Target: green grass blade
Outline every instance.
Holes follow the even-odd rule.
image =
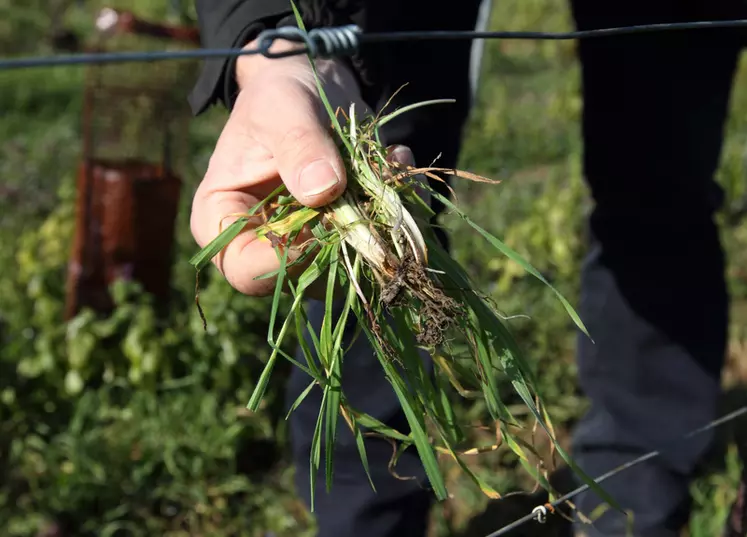
[[[325,387],[329,390],[328,401],[326,407],[325,432],[325,452],[326,458],[325,462],[326,484],[328,493],[332,486],[334,462],[333,458],[336,441],[337,427],[340,409],[341,387],[341,382],[340,359],[334,359],[328,385]]]
[[[454,99],[433,99],[435,100],[424,101],[405,106],[381,117],[377,122],[377,129],[399,116],[403,114],[418,108],[438,104],[452,104],[457,101]]]
[[[361,413],[352,408],[347,406],[352,416],[357,420],[358,424],[375,433],[403,443],[408,445],[413,444],[413,440],[411,436],[405,435],[388,426],[379,420],[369,415],[370,414]]]
[[[457,214],[474,229],[484,237],[488,242],[505,255],[518,264],[525,270],[550,288],[558,298],[578,328],[588,337],[590,337],[587,329],[577,313],[565,297],[545,278],[532,266],[515,251],[481,227],[462,212],[446,197],[432,190],[432,195],[438,199]]]
[[[359,278],[362,259],[360,255],[356,255],[352,265],[353,274],[349,277],[353,279],[348,282],[348,293],[332,337],[335,343],[335,348],[340,348],[342,353],[343,336],[354,301],[358,298],[355,284]],[[341,265],[339,266],[340,280],[348,278],[344,267]],[[345,248],[344,243],[341,248]]]
[[[282,298],[283,288],[287,271],[287,261],[289,249],[285,249],[284,254],[281,255],[278,248],[274,248],[280,260],[280,268],[272,303],[271,308],[267,340],[270,347],[297,367],[311,375],[311,370],[284,351],[281,347],[286,332],[283,332],[276,341],[274,335],[276,321],[280,302]],[[295,233],[290,236],[290,240],[294,240],[296,234]],[[302,309],[299,302],[295,309]],[[294,312],[290,312],[289,317],[294,316]]]
[[[315,242],[303,251],[300,256],[291,262],[287,264],[287,269],[303,263],[310,257],[315,254],[317,249],[320,248],[320,244]],[[275,270],[253,278],[255,281],[259,280],[268,279],[277,276],[280,272],[280,270]]]
[[[332,245],[323,247],[313,262],[304,272],[299,278],[292,306],[282,326],[278,337],[278,341],[282,341],[289,326],[292,319],[295,319],[296,310],[303,307],[302,303],[305,290],[322,275],[328,263],[328,257],[335,246]],[[294,360],[282,352],[279,346],[275,345],[271,355],[250,398],[247,408],[253,411],[257,411],[266,391],[269,380],[278,356],[283,354],[287,359]],[[298,362],[293,362],[304,369]],[[306,370],[311,376],[311,371],[307,369]]]
[[[413,439],[431,485],[438,499],[443,500],[448,499],[448,493],[438,465],[434,450],[430,444],[421,415],[416,415],[413,409],[413,402],[402,382],[391,364],[387,362],[385,366],[387,374],[399,400],[411,429]]]
[[[352,157],[354,150],[350,142],[344,132],[334,110],[332,108],[322,84],[315,65],[315,60],[310,54],[306,54],[310,62],[316,85],[321,99],[336,132]],[[302,16],[298,10],[296,4],[291,0],[291,4],[298,27],[302,30],[306,31]]]
[[[331,358],[335,355],[334,344],[332,336],[334,298],[338,275],[340,246],[334,246],[331,251],[329,261],[329,268],[325,300],[325,308],[320,337],[321,354],[319,358],[325,370],[329,371]]]
[[[316,381],[323,385],[325,377],[320,369],[316,360],[306,340],[303,336],[303,323],[305,322],[313,343],[318,354],[318,347],[316,334],[311,324],[305,314],[304,308],[297,308],[295,314],[296,328],[296,332],[298,336],[298,345],[305,357],[310,374]],[[292,291],[295,295],[295,291]]]
[[[297,311],[296,327],[300,346],[310,364],[310,368],[313,372],[314,377],[322,383],[324,383],[326,377],[319,367],[319,362],[318,358],[320,350],[319,338],[304,309],[300,307]],[[313,354],[306,341],[302,336],[303,332],[303,328],[302,324],[304,322],[316,354]]]
[[[275,251],[280,263],[279,271],[271,306],[267,340],[271,347],[275,347],[274,330],[275,332],[275,324],[280,303],[282,299],[283,287],[286,274],[286,267],[290,249],[286,247],[281,255],[278,248],[276,246]]]
[[[504,420],[508,419],[508,412],[501,400],[499,392],[497,388],[493,362],[491,354],[491,347],[486,333],[478,327],[476,327],[477,331],[476,338],[474,342],[474,351],[479,371],[479,378],[488,408],[489,413],[494,420]]]
[[[251,208],[245,215],[240,217],[214,239],[194,256],[190,259],[189,263],[195,267],[198,272],[207,266],[215,256],[237,236],[241,233],[245,226],[248,218],[252,216],[272,199],[285,190],[285,185],[280,185],[264,199]]]
[[[309,319],[304,308],[298,308],[296,311],[296,328],[300,346],[311,369],[314,377],[324,386],[327,378],[317,365],[320,361],[318,358],[321,352],[319,337]],[[324,245],[312,263],[298,279],[298,288],[294,289],[293,285],[289,283],[289,287],[294,297],[301,291],[305,290],[325,272],[329,264],[329,259],[334,245]],[[311,339],[317,358],[312,355],[311,350],[302,335],[303,333],[302,322],[304,323]]]
[[[240,217],[230,225],[199,252],[188,261],[199,271],[205,268],[218,253],[222,250],[242,232],[248,220],[248,217]]]
[[[545,431],[561,457],[580,478],[586,484],[604,500],[608,504],[621,512],[625,512],[619,504],[598,484],[580,468],[559,444],[553,435],[536,406],[525,382],[522,377],[521,373],[512,361],[504,360],[503,368],[511,378],[517,380],[512,380],[513,387],[540,425]]]
[[[435,387],[437,392],[438,402],[441,412],[444,417],[444,431],[447,435],[448,441],[453,444],[458,444],[464,441],[465,437],[464,433],[457,420],[447,389],[449,385],[449,380],[438,369],[435,373]]]
[[[413,410],[413,406],[418,406],[404,385],[403,381],[398,372],[381,348],[375,336],[364,322],[362,324],[375,350],[377,356],[385,371],[387,378],[394,389],[411,430],[411,435],[431,485],[438,499],[443,500],[447,499],[448,495],[443,478],[440,472],[435,452],[428,439],[422,414],[418,414]]]
[[[299,294],[294,301],[290,314],[286,319],[282,326],[277,343],[274,336],[274,329],[285,273],[284,269],[288,254],[289,249],[285,249],[284,255],[280,256],[276,248],[276,252],[281,259],[280,264],[280,273],[276,283],[276,287],[271,308],[267,340],[273,351],[259,378],[250,398],[247,408],[254,412],[257,411],[267,389],[271,375],[277,360],[278,355],[282,353],[280,346],[290,323],[291,317],[295,317],[293,314],[296,308],[300,306],[302,294]]]
[[[369,482],[375,493],[376,488],[370,473],[370,469],[363,435],[354,416],[348,409],[352,430],[361,461],[363,467]]]
[[[258,410],[267,388],[270,378],[278,357],[281,353],[279,347],[275,346],[269,359],[263,370],[247,405],[248,409],[254,412]],[[301,305],[303,295],[301,292],[295,299],[293,305],[289,314],[286,318],[281,328],[278,340],[282,341],[294,316],[295,309]]]
[[[319,469],[321,457],[321,437],[323,418],[325,414],[328,393],[330,388],[328,386],[323,390],[323,394],[320,409],[311,444],[310,457],[310,511],[314,512],[316,481]]]
[[[426,369],[414,337],[411,315],[411,311],[394,307],[391,313],[394,321],[394,327],[387,326],[387,332],[391,341],[399,345],[399,354],[402,358],[404,375],[410,385],[411,389],[419,403],[419,407],[414,410],[422,412],[429,417],[452,438],[457,436],[456,426],[453,420],[449,418],[449,414],[454,415],[449,401],[442,399],[433,382],[433,378]]]
[[[322,248],[314,260],[299,277],[297,281],[298,292],[303,292],[328,270],[333,251],[338,246],[334,244],[330,244],[322,247]]]
[[[310,383],[296,399],[290,408],[286,416],[286,420],[289,418],[291,413],[296,410],[311,391],[317,384],[316,380],[312,380]]]
[[[327,490],[331,490],[333,474],[333,450],[336,438],[338,418],[341,407],[341,395],[342,391],[341,380],[342,375],[341,364],[343,357],[343,338],[350,311],[357,296],[354,281],[350,280],[346,299],[336,325],[334,332],[330,336],[333,342],[331,369],[329,379],[330,393],[327,407],[326,434],[326,468]],[[338,259],[333,259],[330,274],[338,272],[342,275],[345,271],[344,267],[338,264]],[[357,279],[357,275],[360,269],[361,257],[357,255],[353,265],[353,279]],[[334,278],[330,278],[332,282],[332,293],[334,290]],[[331,303],[331,298],[328,294],[327,301]],[[331,311],[330,314],[330,321],[328,326],[331,326]]]

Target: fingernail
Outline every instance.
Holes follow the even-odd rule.
[[[302,193],[306,196],[315,196],[321,194],[330,190],[340,183],[340,179],[331,165],[325,160],[317,160],[306,166],[301,173],[300,178],[300,188]]]

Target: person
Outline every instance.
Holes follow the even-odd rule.
[[[583,270],[580,312],[595,342],[582,337],[578,344],[579,378],[592,406],[575,429],[573,456],[589,475],[598,475],[711,420],[715,415],[727,335],[728,307],[723,254],[714,217],[723,196],[714,179],[741,37],[738,31],[721,29],[652,33],[581,40],[577,45],[582,69],[584,170],[595,204],[589,219],[590,247]],[[243,212],[282,182],[299,201],[312,207],[326,204],[344,191],[347,177],[328,130],[305,55],[275,60],[257,56],[207,60],[189,99],[196,115],[217,102],[231,111],[192,204],[192,233],[201,247],[215,237],[226,215]],[[383,135],[393,158],[406,163],[438,161],[443,168],[456,166],[464,124],[472,106],[469,80],[471,47],[467,39],[369,44],[351,59],[323,59],[317,63],[333,106],[379,109],[402,85],[390,106],[437,98],[455,98],[457,104],[405,114],[386,126]],[[335,453],[335,482],[329,494],[319,478],[314,499],[320,537],[425,536],[431,500],[416,452],[408,449],[398,462],[398,474],[417,478],[401,481],[389,475],[390,444],[372,441],[368,453],[376,493],[367,482],[353,439],[343,426]],[[704,434],[605,482],[605,489],[634,514],[636,537],[674,537],[687,521],[689,510],[688,483],[712,439]],[[473,30],[481,2],[464,0],[458,4],[428,0],[300,0],[299,5],[308,28],[355,23],[366,32],[414,30]],[[288,0],[196,0],[203,45],[210,48],[253,47],[261,29],[295,24]],[[585,0],[571,0],[571,9],[578,29],[721,18],[738,18],[740,6],[735,2],[714,5],[694,0],[632,0],[611,4]],[[397,401],[364,338],[359,338],[344,361],[343,386],[353,405],[405,433],[408,428]],[[216,258],[216,267],[238,291],[258,297],[272,292],[273,281],[252,279],[278,266],[274,252],[246,231]],[[291,416],[291,434],[298,492],[309,502],[309,451],[321,395],[313,392]],[[580,525],[576,535],[627,536],[624,517],[610,509],[590,527]],[[296,369],[287,384],[289,404],[307,386],[305,375]],[[601,501],[590,492],[576,499],[577,508],[589,515]],[[323,313],[320,301],[307,306],[317,330]],[[277,50],[295,45],[278,43]]]

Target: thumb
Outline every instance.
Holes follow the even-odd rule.
[[[278,172],[289,191],[299,202],[312,208],[330,203],[344,191],[346,184],[345,166],[330,132],[325,126],[329,121],[322,121],[318,98],[300,85],[289,82],[281,86],[277,85],[271,90],[269,99],[257,99],[256,103],[261,106],[252,115],[253,133],[257,140],[268,148],[275,159]]]

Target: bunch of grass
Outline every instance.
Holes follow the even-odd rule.
[[[317,86],[347,168],[348,186],[339,200],[320,208],[304,207],[281,186],[235,222],[190,261],[199,271],[245,228],[250,219],[260,214],[263,223],[254,230],[259,240],[267,240],[276,248],[280,269],[263,277],[278,277],[271,308],[268,341],[274,350],[247,405],[252,412],[258,410],[277,359],[284,357],[309,375],[309,385],[291,407],[291,413],[316,385],[322,390],[322,400],[310,454],[312,498],[321,461],[321,439],[325,439],[326,488],[332,487],[333,451],[340,414],[356,439],[363,467],[369,472],[363,434],[379,435],[398,443],[398,453],[415,446],[437,498],[446,499],[448,494],[436,453],[448,454],[485,494],[494,499],[501,495],[465,465],[463,458],[495,447],[458,449],[466,435],[455,416],[448,392],[451,388],[463,397],[483,397],[498,434],[544,488],[551,490],[546,478],[530,461],[527,451],[533,449],[511,429],[522,426],[500,398],[498,376],[505,376],[560,455],[585,482],[612,504],[611,500],[573,461],[557,443],[552,425],[537,388],[536,378],[496,308],[478,292],[463,268],[445,251],[427,223],[433,213],[417,191],[424,189],[467,222],[489,246],[506,255],[552,289],[580,330],[587,331],[571,305],[542,275],[505,244],[478,225],[447,198],[416,177],[428,176],[440,181],[437,172],[491,184],[496,182],[470,173],[449,169],[408,167],[389,162],[378,130],[397,116],[421,106],[452,102],[445,99],[414,104],[385,115],[359,118],[353,105],[347,113],[344,127],[327,99],[315,70]],[[345,355],[343,333],[351,315],[356,316],[399,400],[410,428],[407,435],[352,407],[341,388],[341,368]],[[309,322],[303,305],[310,286],[326,279],[325,316],[318,334]],[[296,330],[306,363],[301,363],[280,349],[289,331]],[[455,333],[468,343],[469,355],[460,359],[449,350],[450,335]],[[279,301],[286,290],[293,296],[289,313],[283,321],[278,318]],[[427,372],[420,354],[424,350],[434,358],[434,372]],[[335,316],[332,309],[342,289],[342,310]],[[313,351],[303,338],[304,328],[310,331]],[[304,268],[296,279],[289,276],[294,268]],[[310,235],[301,245],[298,237]],[[304,26],[296,10],[298,24]]]

